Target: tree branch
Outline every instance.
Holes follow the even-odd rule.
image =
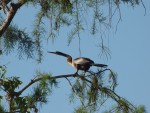
[[[17,92],[16,96],[17,96],[21,95],[23,91],[24,91],[33,84],[43,79],[43,77],[39,77],[39,78],[32,80],[24,87],[19,91]],[[62,78],[71,77],[75,77],[75,74],[69,74],[67,75],[52,76],[48,76],[48,79],[55,79]],[[78,76],[79,76],[79,75],[78,74]]]
[[[8,14],[6,18],[0,27],[0,37],[1,37],[8,27],[13,19],[17,11],[24,3],[25,2],[20,1],[17,3],[11,3],[11,6],[8,12]]]
[[[92,82],[84,77],[79,75],[75,73],[75,74],[59,75],[57,76],[48,76],[47,80],[48,79],[57,79],[62,78],[75,77],[79,77],[79,78],[88,82],[92,84]],[[39,77],[39,78],[34,79],[30,81],[27,85],[23,87],[20,91],[16,92],[16,96],[17,96],[21,95],[23,91],[24,91],[28,88],[33,84],[43,79],[43,77]]]
[[[110,97],[117,102],[120,106],[121,107],[125,107],[124,104],[123,104],[119,101],[122,101],[126,103],[127,105],[127,109],[130,109],[131,111],[135,111],[133,110],[134,108],[134,107],[130,102],[125,99],[121,97],[112,90],[106,87],[104,87],[100,85],[99,84],[98,89],[99,91],[108,95],[108,97]],[[72,88],[73,89],[72,85],[68,78],[69,77],[77,77],[84,81],[89,82],[87,83],[93,84],[93,82],[89,80],[84,76],[79,75],[75,73],[75,74],[60,75],[56,76],[47,76],[48,81],[49,80],[52,79],[56,79],[63,78],[67,79]],[[42,77],[32,79],[30,82],[19,91],[17,93],[16,91],[14,96],[19,96],[28,88],[33,84],[40,81],[41,80],[45,78],[46,77],[44,77],[40,76]],[[110,69],[106,69],[101,72],[109,70],[110,72]],[[84,103],[81,104],[84,105]],[[73,91],[75,94],[74,90]]]

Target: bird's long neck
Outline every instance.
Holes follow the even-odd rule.
[[[63,56],[67,58],[67,63],[72,66],[73,66],[72,61],[72,57],[70,55],[57,51],[56,54],[59,55]]]

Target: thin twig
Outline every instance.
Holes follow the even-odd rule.
[[[121,11],[119,5],[117,5],[117,7],[119,11],[119,18],[117,23],[115,32],[117,32],[119,22],[122,20]]]
[[[79,10],[78,5],[78,0],[76,0],[76,4],[77,14],[76,13],[77,17],[76,15],[77,19],[77,25],[78,33],[77,33],[79,40],[79,53],[81,57],[81,44],[80,40],[81,42],[80,31],[79,33],[80,27],[79,14],[78,8]]]
[[[143,6],[145,11],[144,16],[146,15],[146,8],[143,2],[143,0],[141,0],[141,2]]]
[[[14,17],[17,11],[24,3],[25,2],[20,1],[17,3],[11,3],[11,6],[8,12],[8,15],[5,20],[0,27],[0,37],[1,37],[10,24]]]
[[[70,81],[67,77],[65,77],[69,83],[72,88],[73,93],[78,97],[79,97],[79,99],[83,106],[85,107],[84,103],[82,99],[82,97],[78,96],[75,91]]]

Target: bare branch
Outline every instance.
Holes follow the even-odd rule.
[[[17,3],[11,3],[11,6],[8,12],[8,15],[0,27],[0,37],[1,37],[10,24],[14,17],[17,11],[24,3],[25,2],[20,1]]]

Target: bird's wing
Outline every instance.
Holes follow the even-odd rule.
[[[74,58],[73,63],[78,64],[84,64],[88,63],[93,64],[95,62],[91,60],[91,59],[83,57],[80,57],[75,59]]]

